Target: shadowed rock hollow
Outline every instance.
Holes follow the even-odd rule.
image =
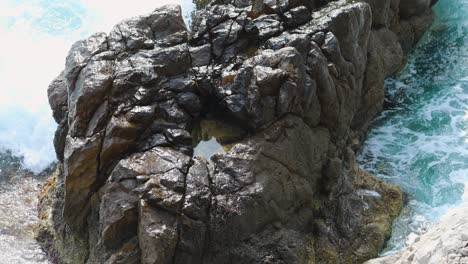
[[[147,15],[123,21],[108,34],[98,33],[73,45],[67,58],[65,70],[49,87],[50,103],[59,126],[54,141],[59,162],[55,180],[39,206],[42,218],[40,239],[58,262],[65,263],[359,263],[376,256],[390,233],[391,224],[401,208],[402,195],[398,187],[378,180],[356,166],[354,155],[371,119],[381,110],[384,97],[383,79],[398,71],[405,62],[405,55],[433,20],[428,1],[416,1],[409,7],[397,0],[339,1],[226,1],[216,1],[194,15],[191,33],[187,31],[178,6],[164,6]],[[201,119],[216,118],[247,132],[231,141],[228,153],[214,155],[209,162],[203,158],[193,156],[193,135]]]

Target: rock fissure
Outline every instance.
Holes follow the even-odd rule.
[[[199,263],[204,263],[207,252],[210,246],[211,240],[211,229],[210,225],[211,219],[211,215],[213,204],[213,195],[214,191],[213,186],[213,181],[211,176],[214,169],[210,169],[210,164],[207,164],[208,168],[208,174],[207,174],[209,193],[209,201],[208,205],[206,209],[207,217],[206,225],[205,238],[204,244],[202,248],[201,259],[200,257],[201,262]]]
[[[177,239],[175,247],[174,254],[172,261],[173,264],[176,264],[177,262],[177,255],[179,247],[181,236],[182,229],[180,221],[181,221],[180,218],[182,216],[183,212],[183,207],[185,203],[187,188],[187,175],[191,165],[190,165],[187,170],[184,174],[184,188],[182,197],[181,201],[182,201],[180,206],[177,220],[177,231],[176,229],[177,235]]]
[[[269,159],[270,159],[279,164],[281,164],[281,166],[285,168],[292,173],[292,174],[297,175],[304,178],[304,179],[308,179],[307,178],[305,175],[301,175],[300,172],[297,171],[292,168],[285,163],[278,159],[267,154],[263,152],[261,152],[261,155]]]

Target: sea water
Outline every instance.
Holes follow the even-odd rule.
[[[433,25],[410,55],[407,66],[395,77],[386,81],[386,95],[385,111],[372,123],[372,127],[359,158],[362,167],[381,178],[398,184],[407,195],[404,209],[394,225],[392,236],[383,254],[389,254],[408,245],[419,235],[424,232],[445,213],[449,207],[461,206],[468,201],[468,44],[468,0],[441,0],[434,8],[436,19]]]

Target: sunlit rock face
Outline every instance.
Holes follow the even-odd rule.
[[[440,222],[432,228],[426,233],[421,236],[409,247],[396,254],[368,261],[364,264],[413,264],[436,263],[464,263],[468,262],[468,250],[466,245],[468,234],[468,222],[466,216],[468,213],[468,207],[460,207],[458,208],[449,210],[447,214],[442,218]]]
[[[195,13],[191,32],[186,31],[179,7],[168,6],[157,9],[151,14],[127,20],[119,24],[108,34],[99,33],[74,44],[67,58],[66,68],[50,88],[50,101],[55,113],[66,108],[66,115],[56,115],[59,126],[56,139],[56,152],[61,163],[56,182],[43,202],[43,211],[47,216],[42,226],[43,235],[52,237],[52,249],[59,260],[66,263],[312,263],[356,263],[375,256],[384,244],[393,220],[400,210],[402,197],[398,188],[374,178],[356,167],[354,152],[369,121],[380,109],[383,101],[383,78],[397,71],[404,63],[404,45],[412,45],[423,26],[411,20],[407,22],[411,30],[410,42],[400,36],[399,4],[390,1],[386,22],[373,25],[371,5],[363,2],[327,1],[235,1],[229,4],[218,1]],[[206,157],[194,157],[194,142],[214,139],[226,146],[220,153]],[[229,122],[231,129],[221,130],[202,121],[210,115]],[[432,17],[427,9],[423,17]]]

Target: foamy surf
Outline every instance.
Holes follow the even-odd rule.
[[[468,205],[468,142],[467,138],[468,126],[467,110],[468,102],[468,45],[468,20],[465,16],[468,12],[468,0],[442,0],[434,7],[438,18],[410,57],[408,64],[402,72],[393,79],[386,80],[387,92],[386,109],[374,122],[359,159],[363,167],[374,174],[389,181],[397,183],[408,195],[407,203],[401,215],[395,223],[392,236],[383,254],[390,254],[410,244],[422,233],[426,232],[452,206]]]

